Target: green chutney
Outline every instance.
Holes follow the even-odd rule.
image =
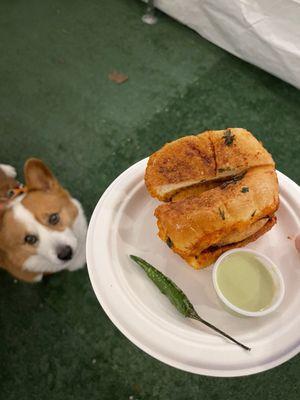
[[[275,291],[275,286],[271,274],[261,261],[254,255],[248,253],[241,252],[237,253],[231,254],[224,258],[217,270],[217,283],[223,295],[230,303],[243,310],[253,312],[260,311],[268,307],[272,302]]]

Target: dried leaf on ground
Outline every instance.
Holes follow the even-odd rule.
[[[108,76],[109,79],[114,82],[118,84],[121,84],[127,81],[128,80],[128,76],[127,75],[120,72],[113,70],[115,71],[110,72]]]

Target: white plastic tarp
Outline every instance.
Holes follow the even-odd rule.
[[[300,0],[166,0],[155,0],[155,6],[174,18],[198,32],[200,35],[231,53],[263,69],[300,88]]]

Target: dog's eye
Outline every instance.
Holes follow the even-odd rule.
[[[25,242],[28,244],[33,245],[38,241],[38,237],[35,235],[29,235],[31,234],[25,236]]]
[[[60,221],[60,217],[58,213],[54,213],[50,215],[48,220],[49,224],[54,225],[55,225]]]

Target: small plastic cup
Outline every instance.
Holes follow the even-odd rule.
[[[222,254],[216,262],[213,268],[213,282],[214,288],[219,298],[226,307],[238,314],[249,317],[261,317],[271,313],[277,309],[281,303],[284,297],[285,290],[284,281],[281,273],[278,267],[274,263],[273,261],[266,256],[256,251],[248,249],[232,249]],[[236,306],[229,301],[224,295],[220,289],[217,280],[217,275],[218,269],[224,259],[230,255],[234,254],[237,253],[246,253],[251,255],[259,260],[270,273],[273,280],[275,289],[273,298],[271,304],[265,308],[259,311],[250,311],[242,309]]]

